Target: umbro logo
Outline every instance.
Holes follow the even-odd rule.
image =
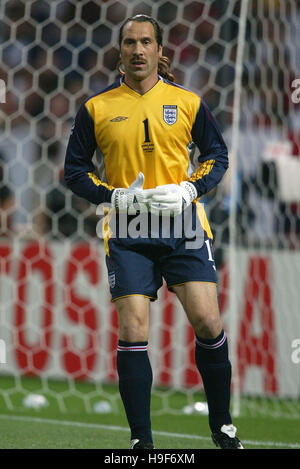
[[[128,117],[124,116],[118,116],[110,120],[110,122],[118,122],[128,119]]]

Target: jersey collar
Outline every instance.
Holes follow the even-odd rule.
[[[153,87],[144,94],[142,95],[137,92],[131,88],[125,83],[124,78],[126,77],[122,76],[120,79],[120,85],[122,86],[123,90],[127,92],[129,94],[136,97],[141,98],[147,97],[153,94],[159,89],[160,89],[161,85],[163,82],[162,78],[159,74],[158,76],[158,80]]]

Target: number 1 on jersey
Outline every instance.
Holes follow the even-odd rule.
[[[149,143],[150,141],[149,134],[149,130],[148,119],[146,119],[143,121],[145,133],[145,139],[144,143]]]

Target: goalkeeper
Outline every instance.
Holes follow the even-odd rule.
[[[120,392],[131,431],[131,449],[153,449],[150,414],[152,371],[147,352],[150,302],[155,300],[164,277],[169,289],[177,295],[195,332],[195,360],[203,381],[209,409],[209,423],[213,440],[220,448],[242,448],[229,413],[231,374],[227,340],[219,314],[216,283],[217,279],[211,245],[212,235],[203,207],[195,201],[217,185],[228,167],[227,149],[215,120],[203,100],[196,94],[174,83],[167,58],[162,56],[162,32],[156,20],[146,15],[137,15],[126,20],[121,28],[119,37],[121,78],[104,90],[85,100],[77,113],[68,144],[65,163],[65,180],[73,192],[95,204],[110,203],[116,212],[125,212],[137,203],[162,219],[169,214],[175,218],[181,217],[187,208],[192,211],[192,221],[199,220],[204,231],[204,242],[200,248],[188,249],[185,237],[176,238],[171,228],[169,237],[136,239],[112,237],[109,229],[105,240],[107,265],[111,295],[117,309],[119,322],[119,339],[117,353],[117,366]],[[188,170],[192,163],[188,149],[191,141],[198,147],[200,154],[195,171],[188,178]],[[97,147],[101,154],[100,175],[96,177],[92,158]]]

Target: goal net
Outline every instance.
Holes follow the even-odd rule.
[[[0,6],[0,99],[0,204],[1,208],[0,247],[0,402],[10,409],[18,408],[30,390],[42,394],[62,410],[67,410],[69,400],[76,397],[90,413],[98,400],[106,400],[116,409],[115,396],[109,388],[116,383],[117,315],[109,294],[103,244],[96,235],[96,208],[67,190],[63,178],[63,165],[67,140],[76,111],[85,98],[109,85],[117,76],[119,26],[129,16],[142,12],[157,18],[164,30],[164,52],[171,60],[176,82],[198,93],[206,100],[222,130],[229,148],[230,168],[221,184],[203,198],[214,235],[214,252],[218,269],[220,310],[230,341],[230,356],[233,366],[233,404],[235,415],[249,412],[300,418],[300,374],[299,270],[300,262],[300,136],[300,81],[296,74],[299,69],[299,2],[295,0],[137,1],[63,0],[2,0]],[[154,373],[153,412],[181,412],[183,407],[201,399],[202,384],[194,364],[194,335],[175,296],[162,286],[158,300],[151,307],[150,357]]]

